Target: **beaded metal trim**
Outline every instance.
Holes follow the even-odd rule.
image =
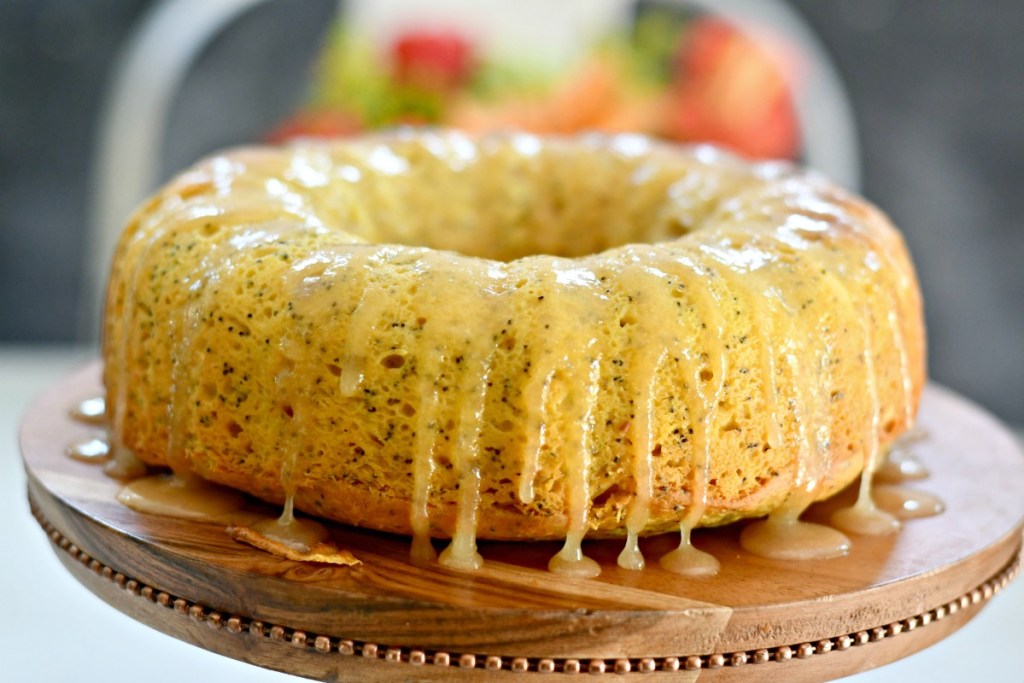
[[[669,657],[594,659],[515,657],[451,652],[381,644],[312,633],[275,624],[269,624],[242,616],[225,614],[142,583],[102,563],[75,545],[49,522],[30,499],[31,512],[53,543],[80,563],[127,592],[215,629],[250,637],[288,643],[299,649],[318,653],[361,657],[417,666],[455,667],[466,669],[505,670],[520,673],[568,673],[614,674],[687,671],[802,659],[880,641],[943,619],[971,606],[987,601],[1018,576],[1021,570],[1020,552],[996,575],[958,598],[920,614],[882,626],[816,641],[748,651]]]

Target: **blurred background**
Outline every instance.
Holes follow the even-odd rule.
[[[135,202],[181,168],[220,147],[308,135],[346,135],[372,128],[421,123],[455,124],[472,129],[515,126],[557,132],[587,129],[640,130],[676,140],[713,140],[753,157],[788,157],[820,168],[883,207],[905,233],[924,285],[932,377],[975,399],[1014,425],[1024,425],[1024,190],[1024,4],[1018,0],[805,0],[692,2],[587,0],[494,2],[340,2],[331,0],[0,0],[0,349],[96,343],[103,273],[115,234]]]

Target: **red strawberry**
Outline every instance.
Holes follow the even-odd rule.
[[[433,91],[440,90],[445,91],[453,89],[465,83],[471,74],[474,64],[473,47],[467,40],[455,32],[438,32],[414,31],[400,35],[392,45],[393,66],[395,78],[402,84]]]
[[[779,48],[769,41],[758,41],[725,22],[715,19],[700,19],[693,23],[681,42],[675,61],[676,71],[668,96],[667,135],[679,139],[718,142],[751,157],[795,157],[799,147],[799,126],[789,86],[778,54],[767,52]]]

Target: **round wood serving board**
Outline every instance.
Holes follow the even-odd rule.
[[[282,559],[231,540],[221,525],[142,515],[115,502],[120,483],[105,476],[99,466],[69,459],[65,448],[101,430],[71,419],[69,409],[84,398],[101,393],[97,362],[60,381],[39,399],[23,420],[21,442],[34,514],[55,544],[57,555],[77,579],[110,604],[151,627],[210,650],[262,666],[312,678],[330,680],[505,680],[582,672],[620,674],[644,680],[825,680],[872,668],[925,648],[963,625],[1018,572],[1024,507],[1024,455],[1009,432],[984,412],[948,391],[931,385],[926,392],[920,422],[928,437],[910,447],[933,474],[912,485],[940,496],[949,509],[939,516],[907,521],[901,534],[884,537],[856,537],[849,557],[822,561],[780,562],[749,555],[737,545],[741,524],[695,532],[694,543],[719,558],[722,572],[711,578],[686,578],[663,571],[654,560],[641,572],[622,570],[614,563],[622,542],[590,542],[586,552],[604,567],[600,578],[582,581],[555,576],[543,569],[558,543],[481,543],[485,569],[471,574],[409,564],[408,539],[333,524],[332,539],[363,561],[355,568],[303,563]],[[670,535],[642,540],[641,546],[649,560],[675,547],[678,538]],[[810,511],[805,518],[825,520],[833,508],[852,502],[852,490]]]

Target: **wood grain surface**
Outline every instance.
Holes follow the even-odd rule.
[[[617,672],[652,680],[674,678],[823,680],[871,668],[924,648],[964,624],[1015,571],[1024,517],[1024,457],[1010,433],[984,412],[941,387],[927,388],[920,423],[929,436],[911,447],[933,475],[910,485],[938,495],[949,509],[937,517],[908,520],[901,534],[885,537],[855,536],[849,557],[821,561],[779,562],[752,556],[737,545],[742,524],[695,532],[694,543],[722,562],[722,572],[711,578],[687,578],[666,572],[651,560],[643,572],[622,571],[615,563],[621,541],[590,542],[586,552],[604,567],[598,579],[576,580],[554,576],[543,569],[558,543],[481,543],[485,569],[473,574],[408,564],[409,539],[330,524],[332,541],[353,551],[363,564],[351,568],[284,561],[229,539],[223,526],[144,515],[121,506],[114,498],[120,486],[95,465],[67,458],[65,448],[99,430],[71,419],[68,410],[84,397],[100,392],[98,362],[66,378],[39,399],[23,420],[21,439],[31,502],[73,575],[106,601],[144,623],[189,642],[238,659],[308,677],[329,680],[449,680],[457,676],[475,678],[535,677],[539,669]],[[679,540],[671,535],[642,540],[641,546],[649,560],[673,548]],[[835,507],[852,502],[852,490],[810,511],[806,518],[824,520]],[[252,500],[252,507],[274,517],[274,508]]]

